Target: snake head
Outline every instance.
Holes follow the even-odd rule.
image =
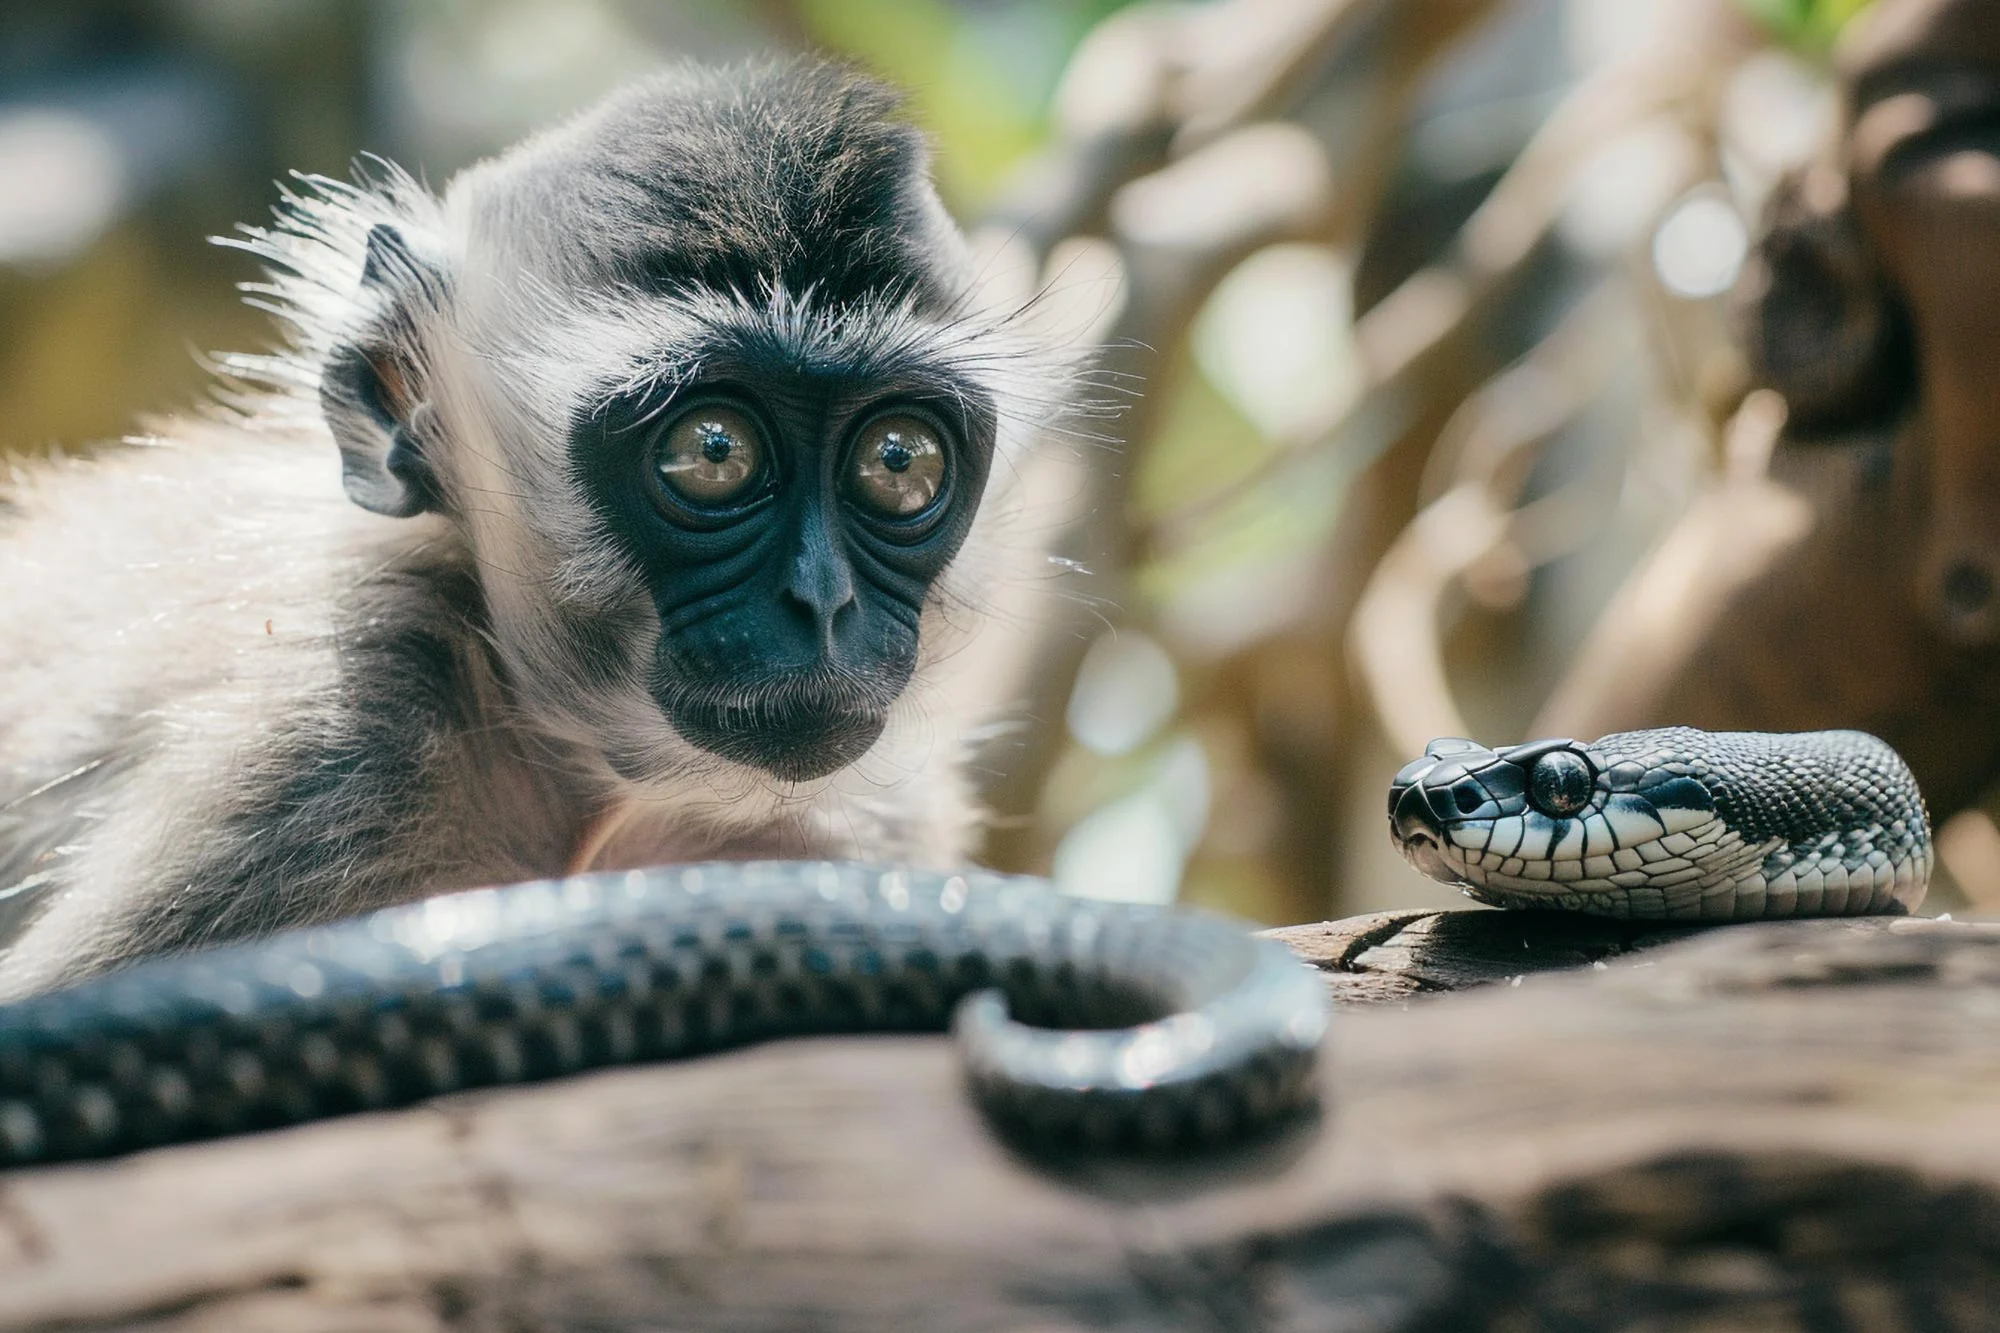
[[[1605,881],[1639,867],[1642,846],[1663,860],[1671,858],[1657,849],[1664,838],[1715,820],[1715,803],[1709,790],[1680,768],[1622,761],[1595,746],[1560,737],[1493,749],[1459,737],[1431,741],[1422,756],[1398,771],[1389,789],[1388,812],[1392,839],[1405,858],[1431,878],[1464,886],[1477,897],[1545,894],[1582,881]]]

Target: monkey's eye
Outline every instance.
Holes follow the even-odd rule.
[[[873,419],[857,436],[850,464],[848,489],[855,500],[879,516],[892,519],[910,518],[931,506],[944,486],[948,464],[940,432],[923,418],[906,414],[889,414]]]
[[[745,412],[722,405],[703,405],[684,413],[660,439],[651,465],[663,486],[680,499],[700,507],[722,507],[745,498],[764,472],[765,451],[761,430]]]

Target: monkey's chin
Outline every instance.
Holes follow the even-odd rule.
[[[887,710],[848,706],[740,706],[702,701],[683,696],[661,703],[668,720],[686,741],[721,758],[752,767],[784,781],[803,781],[828,776],[858,761],[880,737],[887,723]]]

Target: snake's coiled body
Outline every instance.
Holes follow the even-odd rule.
[[[1327,1006],[1320,980],[1277,942],[1256,939],[1222,917],[1067,898],[1041,882],[972,873],[952,876],[842,863],[758,863],[601,874],[449,896],[344,923],[154,963],[0,1008],[0,1167],[83,1158],[401,1104],[454,1090],[548,1078],[595,1066],[667,1058],[793,1034],[941,1030],[954,1018],[972,1092],[998,1122],[1044,1145],[1203,1142],[1257,1129],[1308,1105]]]
[[[1496,906],[1569,909],[1611,916],[1695,920],[1735,920],[1909,912],[1923,898],[1933,861],[1928,817],[1917,784],[1900,755],[1874,736],[1849,730],[1798,734],[1710,733],[1685,727],[1610,734],[1591,744],[1552,739],[1493,750],[1458,738],[1435,741],[1395,777],[1388,799],[1392,838],[1416,867]]]

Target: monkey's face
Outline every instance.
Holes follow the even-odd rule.
[[[977,390],[910,365],[898,372],[806,363],[742,346],[712,350],[692,381],[622,390],[575,424],[571,445],[576,475],[630,561],[640,571],[659,619],[647,687],[665,718],[684,739],[706,751],[788,779],[819,777],[850,765],[874,744],[917,664],[922,613],[929,590],[966,538],[983,492],[993,447],[994,419]]]
[[[296,265],[295,248],[337,257],[341,283],[300,289],[301,325],[350,306],[324,348],[319,395],[351,499],[385,516],[439,515],[458,528],[480,573],[483,612],[515,707],[568,747],[596,749],[617,776],[645,786],[688,772],[691,748],[788,781],[824,776],[853,765],[914,708],[898,699],[969,632],[947,613],[979,598],[977,570],[951,567],[973,529],[999,438],[1014,457],[1067,370],[1013,310],[981,312],[972,257],[926,179],[921,136],[895,118],[893,96],[835,67],[809,64],[666,75],[611,98],[595,112],[460,175],[441,201],[405,180],[384,197],[342,195],[273,253]],[[995,521],[971,545],[995,566]]]

